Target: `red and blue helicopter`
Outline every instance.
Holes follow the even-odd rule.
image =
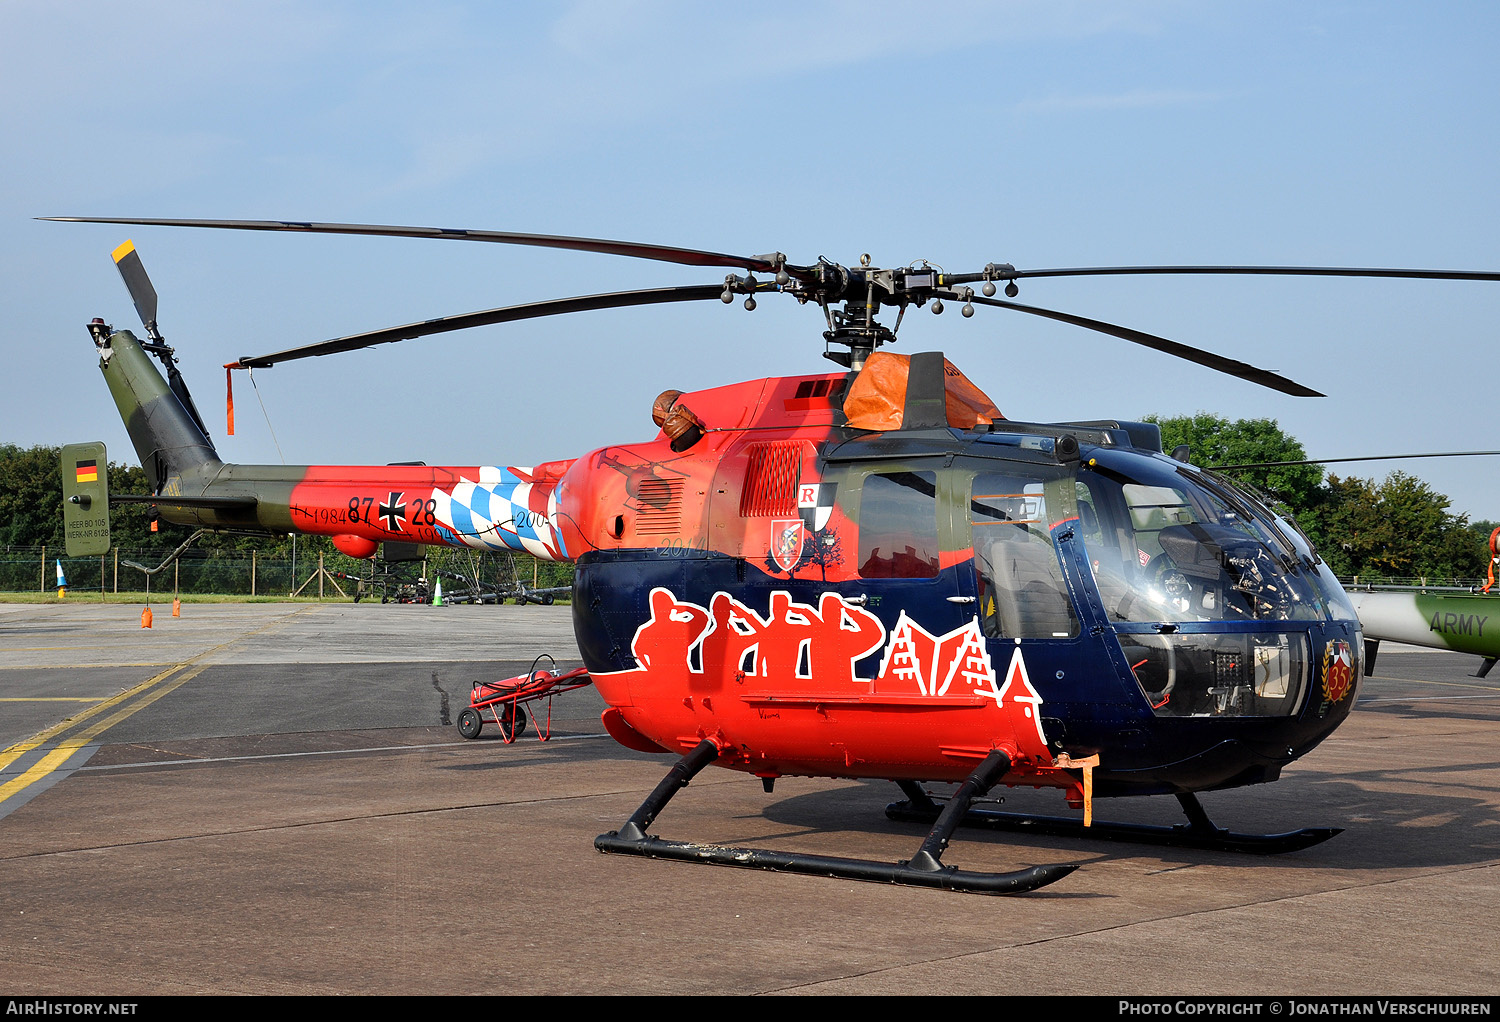
[[[1352,708],[1362,677],[1361,624],[1344,590],[1297,526],[1232,481],[1164,453],[1154,424],[1116,420],[1062,423],[1012,422],[940,352],[900,356],[884,351],[910,307],[994,308],[1057,320],[1155,349],[1294,396],[1318,393],[1272,372],[1137,330],[1014,301],[1022,279],[1113,274],[1259,274],[1499,280],[1497,272],[1280,266],[1160,266],[1024,269],[993,263],[974,273],[947,274],[924,263],[895,268],[793,263],[779,253],[751,257],[638,243],[487,231],[270,221],[61,218],[96,223],[415,237],[541,246],[735,270],[720,282],[565,298],[442,318],[239,359],[231,372],[471,327],[581,311],[689,301],[755,302],[773,292],[819,308],[831,373],[762,379],[656,398],[654,438],[605,446],[572,460],[521,466],[250,466],[222,462],[156,323],[156,295],[130,242],[114,252],[149,337],[90,324],[101,367],[165,520],[198,527],[323,535],[353,557],[371,557],[382,540],[516,551],[577,564],[571,608],[582,661],[606,705],[602,724],[626,748],[677,757],[662,783],[620,829],[596,838],[601,851],[989,893],[1026,891],[1054,882],[1077,867],[1057,864],[995,874],[951,867],[941,857],[959,824],[1253,852],[1296,851],[1339,833],[1322,827],[1271,835],[1235,833],[1213,825],[1194,793],[1272,781],[1337,728]],[[887,815],[932,825],[916,854],[894,863],[665,840],[647,832],[674,793],[710,763],[760,777],[768,793],[781,775],[890,779],[906,794]],[[1173,795],[1188,819],[1174,828],[1094,821],[1095,797]],[[1081,815],[1045,817],[999,812],[974,803],[998,784],[1054,787]],[[958,783],[944,799],[927,782]]]

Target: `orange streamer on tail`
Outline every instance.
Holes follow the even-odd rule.
[[[1500,528],[1496,528],[1492,533],[1489,540],[1489,547],[1491,555],[1488,571],[1487,583],[1483,586],[1483,591],[1488,593],[1495,584],[1495,561],[1500,558],[1500,547],[1497,547],[1497,539],[1500,539]]]
[[[232,372],[241,365],[237,362],[225,364],[226,374],[226,403],[227,435],[233,436],[235,432],[234,419],[234,406],[232,388]]]

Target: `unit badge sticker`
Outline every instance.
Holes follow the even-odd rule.
[[[802,557],[805,533],[804,522],[799,520],[773,520],[770,548],[769,552],[772,560],[778,567],[789,573],[793,572]]]
[[[1344,640],[1332,640],[1327,643],[1322,659],[1323,685],[1325,700],[1335,705],[1351,692],[1354,680],[1354,661],[1350,644]]]

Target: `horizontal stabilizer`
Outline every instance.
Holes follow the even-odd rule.
[[[133,494],[113,494],[109,497],[110,503],[124,503],[153,504],[171,507],[183,507],[222,510],[245,509],[254,509],[258,503],[257,497],[249,496],[175,496],[171,497]]]

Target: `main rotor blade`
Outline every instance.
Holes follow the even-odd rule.
[[[1500,272],[1494,271],[1295,266],[1164,265],[1160,266],[1132,266],[1061,268],[1022,270],[1004,274],[997,279],[1108,275],[1155,275],[1166,274],[1328,276],[1500,281]]]
[[[973,296],[966,299],[974,303],[1022,312],[1085,328],[1133,342],[1293,396],[1321,397],[1325,395],[1270,371],[1144,332],[1080,316],[1002,300]],[[952,291],[942,296],[958,301],[966,298]]]
[[[1489,451],[1434,452],[1430,453],[1399,454],[1376,456],[1315,459],[1210,466],[1215,471],[1228,471],[1247,470],[1279,467],[1391,460],[1477,456],[1493,456],[1500,455],[1500,450]]]
[[[543,301],[439,318],[422,322],[346,336],[264,355],[241,357],[237,365],[244,368],[266,368],[284,361],[337,353],[439,333],[501,323],[583,311],[721,298],[724,285],[714,284],[609,293]]]
[[[495,231],[423,227],[284,221],[140,218],[43,217],[48,221],[269,231],[425,238],[487,242],[594,252],[706,267],[736,267],[755,272],[776,272],[776,264],[766,257],[737,255],[633,242]]]

